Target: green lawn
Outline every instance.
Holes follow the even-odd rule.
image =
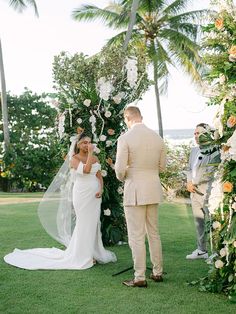
[[[12,193],[0,192],[0,198],[41,198],[43,194],[42,192],[25,193]]]
[[[46,271],[31,271],[18,269],[4,263],[2,257],[16,247],[21,248],[45,247],[60,246],[45,233],[40,224],[36,213],[37,203],[30,204],[4,205],[0,206],[0,239],[1,243],[0,278],[0,313],[70,313],[77,313],[81,314],[94,313],[104,314],[109,313],[162,313],[166,314],[171,313],[179,314],[190,313],[202,314],[209,313],[219,314],[226,313],[236,313],[236,305],[230,304],[225,296],[199,292],[197,287],[186,286],[186,282],[194,280],[206,274],[208,267],[203,260],[191,261],[185,260],[185,255],[195,248],[195,236],[191,210],[182,204],[163,204],[160,209],[160,226],[164,255],[165,274],[163,283],[156,283],[148,280],[148,289],[128,288],[121,284],[123,280],[132,278],[132,270],[112,278],[112,274],[132,265],[130,251],[127,245],[111,247],[118,257],[118,262],[114,264],[98,265],[88,270],[78,271],[64,270]]]

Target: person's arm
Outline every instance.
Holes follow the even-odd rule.
[[[128,145],[123,136],[122,136],[118,139],[117,148],[117,152],[116,157],[115,168],[116,176],[118,180],[123,181],[125,178],[128,162]]]
[[[186,173],[187,177],[187,182],[186,186],[187,190],[191,193],[194,193],[195,192],[195,188],[192,182],[192,162],[193,154],[193,150],[191,150],[190,157],[189,156],[189,161]]]
[[[166,156],[167,158],[166,154],[167,155],[166,151],[167,151],[164,143],[163,141],[162,146],[160,157],[159,166],[159,171],[160,173],[164,172],[166,168],[167,159]]]
[[[94,158],[93,154],[94,148],[93,144],[89,143],[91,144],[88,144],[88,155],[85,165],[83,167],[83,172],[88,174],[89,173],[90,173],[92,166]]]
[[[99,171],[96,173],[96,177],[98,178],[100,185],[100,190],[95,194],[96,198],[100,198],[102,197],[103,189],[103,178],[101,174],[101,171]]]

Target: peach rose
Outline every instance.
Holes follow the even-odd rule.
[[[234,116],[230,116],[227,121],[227,126],[230,127],[230,128],[235,126],[236,124],[236,117]]]
[[[109,129],[108,128],[107,133],[112,136],[113,135],[115,134],[115,130],[113,129]]]
[[[222,146],[223,152],[228,152],[230,147],[226,145],[224,145]]]
[[[236,45],[235,45],[231,46],[231,47],[228,52],[230,55],[236,55]]]
[[[216,19],[215,23],[215,27],[219,30],[223,28],[224,26],[224,20],[221,18],[217,18],[219,19]]]
[[[223,192],[227,192],[228,193],[232,192],[233,188],[233,184],[231,182],[227,181],[223,183]]]

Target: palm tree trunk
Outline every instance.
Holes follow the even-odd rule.
[[[6,89],[5,78],[4,69],[2,52],[1,39],[0,40],[0,67],[1,85],[1,102],[2,110],[3,128],[4,137],[5,147],[5,151],[6,151],[10,143],[9,131],[8,126],[8,119],[7,100]]]
[[[141,0],[133,0],[131,8],[130,16],[130,20],[129,23],[128,28],[125,39],[123,46],[123,49],[126,50],[128,46],[129,41],[131,38],[133,28],[135,24],[136,18],[136,13],[139,6],[139,1]]]
[[[158,72],[157,59],[155,58],[153,58],[154,77],[154,82],[155,96],[156,100],[157,114],[158,122],[159,134],[163,139],[163,131],[162,116],[161,111],[160,96],[158,84]]]

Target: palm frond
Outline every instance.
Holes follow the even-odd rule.
[[[170,15],[175,14],[179,12],[184,9],[186,9],[190,2],[190,0],[176,0],[174,1],[163,10],[163,14],[165,14]]]
[[[209,19],[209,15],[213,12],[211,10],[205,9],[201,9],[203,10],[198,10],[185,12],[171,17],[170,16],[169,21],[172,23],[179,23],[190,22],[199,23],[204,20],[206,21]]]
[[[195,41],[197,37],[198,33],[200,30],[198,25],[191,23],[170,23],[170,27],[171,29],[175,29]]]
[[[200,58],[198,54],[199,45],[193,40],[192,41],[189,37],[175,29],[171,29],[167,28],[166,29],[162,29],[160,33],[160,37],[165,40],[166,40],[170,43],[174,44],[176,48],[182,50],[183,52],[186,50],[191,51],[197,61],[198,60],[200,63]]]
[[[140,0],[140,2],[139,9],[148,13],[155,12],[156,10],[160,10],[166,5],[166,1],[164,0]]]
[[[19,12],[21,12],[27,8],[28,6],[32,6],[37,17],[39,15],[38,12],[37,6],[35,0],[9,0],[9,3],[12,8],[13,6],[13,9]]]
[[[116,28],[121,27],[120,22],[120,13],[106,9],[102,9],[96,6],[90,5],[82,5],[81,7],[73,10],[72,14],[72,18],[77,21],[90,21],[101,20],[107,26]]]
[[[200,82],[201,80],[201,74],[203,71],[204,67],[201,63],[201,62],[196,61],[195,57],[192,51],[186,49],[185,51],[174,45],[171,41],[168,46],[168,50],[171,52],[174,63],[176,67],[180,67],[181,68],[188,74],[189,74],[192,79],[193,82]]]

